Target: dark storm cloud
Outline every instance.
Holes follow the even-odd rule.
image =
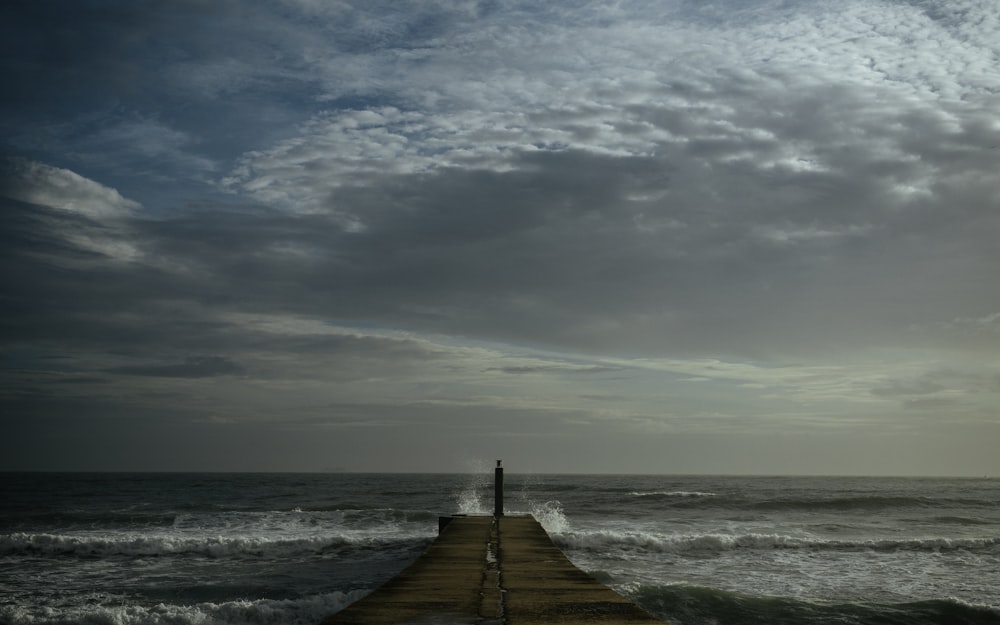
[[[0,172],[0,239],[4,397],[25,428],[33,409],[57,421],[75,405],[82,419],[137,414],[161,422],[331,424],[342,432],[419,423],[443,436],[448,428],[493,435],[488,419],[507,418],[527,435],[583,423],[648,432],[844,426],[854,418],[892,421],[893,411],[944,401],[966,420],[983,419],[998,390],[987,361],[997,344],[1000,292],[993,287],[998,264],[1000,139],[989,3],[969,2],[962,13],[935,3],[829,6],[819,3],[476,3],[318,3],[290,1],[263,3],[8,3],[3,10],[3,149],[10,153]]]
[[[953,189],[940,189],[940,203],[921,199],[888,207],[883,184],[865,190],[862,167],[800,176],[787,171],[761,172],[746,163],[716,165],[741,183],[733,189],[707,188],[689,154],[668,152],[656,157],[601,156],[567,150],[526,155],[511,173],[447,170],[432,174],[383,177],[380,187],[341,188],[329,201],[358,215],[364,229],[346,232],[337,218],[322,214],[300,215],[258,207],[200,205],[165,218],[98,223],[77,214],[39,207],[5,212],[9,220],[20,220],[23,238],[7,246],[25,262],[34,253],[62,254],[61,262],[95,253],[59,237],[58,233],[95,231],[108,242],[121,238],[144,253],[142,260],[86,268],[87,281],[56,281],[76,310],[58,313],[90,327],[80,335],[106,340],[115,332],[149,342],[160,330],[198,345],[220,322],[186,316],[234,304],[260,312],[278,312],[292,306],[296,313],[348,319],[373,319],[425,330],[463,329],[480,335],[592,347],[613,344],[632,350],[729,349],[733,354],[846,341],[896,333],[940,306],[950,318],[969,311],[949,310],[970,297],[941,297],[941,291],[964,288],[960,282],[926,281],[929,274],[896,277],[902,300],[893,301],[880,292],[887,273],[914,264],[938,263],[949,248],[995,228],[993,212],[969,202],[960,220],[937,217]],[[987,271],[991,259],[986,248],[971,247],[958,259],[967,271]],[[810,337],[812,323],[796,328],[802,314],[829,317],[824,335]],[[179,312],[161,322],[147,323],[177,307],[177,301],[201,301],[205,311]],[[39,327],[68,327],[49,318],[36,320]],[[10,287],[36,289],[51,277]],[[655,202],[640,198],[655,188],[660,194]],[[679,169],[680,183],[662,173]],[[24,271],[52,272],[45,265]]]
[[[306,312],[336,312],[336,316],[401,315],[414,306],[476,310],[481,297],[490,306],[510,307],[522,302],[558,313],[559,308],[605,316],[674,310],[697,304],[702,283],[730,284],[730,304],[720,300],[717,315],[773,314],[771,294],[816,288],[815,279],[848,271],[844,287],[865,289],[861,272],[891,270],[884,260],[906,264],[927,253],[935,261],[935,249],[995,227],[986,203],[955,202],[967,208],[961,219],[949,219],[936,208],[959,189],[935,188],[937,203],[922,199],[886,206],[888,190],[882,181],[865,188],[864,161],[839,171],[798,174],[787,170],[763,171],[749,163],[715,164],[739,184],[710,190],[693,160],[701,148],[650,157],[601,156],[569,150],[525,155],[511,173],[447,170],[432,174],[384,177],[379,187],[340,188],[329,201],[356,214],[364,229],[346,233],[337,219],[318,215],[298,215],[261,208],[198,206],[165,219],[131,221],[120,236],[130,237],[160,263],[111,268],[135,276],[135,288],[156,289],[159,299],[169,300],[174,290],[202,301],[257,302],[263,309],[291,299]],[[519,315],[509,308],[492,319],[479,316],[479,323],[516,323]],[[912,240],[929,244],[893,249],[902,232]],[[866,257],[882,256],[882,262],[863,269]],[[539,335],[555,330],[530,320]],[[967,253],[965,262],[986,263],[989,256],[977,259]],[[338,289],[352,289],[351,298],[339,298]],[[107,232],[115,226],[91,224],[93,229]],[[960,193],[975,193],[976,179]],[[79,221],[77,214],[49,218]],[[658,190],[656,202],[640,197]]]
[[[244,370],[241,366],[226,358],[217,356],[193,356],[185,359],[183,363],[160,365],[146,365],[128,366],[109,369],[107,372],[128,375],[159,377],[196,378],[204,378],[225,375],[240,375]]]

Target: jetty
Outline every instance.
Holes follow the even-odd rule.
[[[416,561],[371,594],[323,620],[321,625],[538,625],[545,624],[646,625],[662,623],[659,619],[602,584],[572,564],[533,517],[504,515],[502,504],[502,467],[498,461],[495,485],[495,511],[493,517],[457,515],[439,518],[439,536]]]

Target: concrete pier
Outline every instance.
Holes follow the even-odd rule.
[[[441,524],[441,534],[415,562],[372,594],[323,620],[321,625],[516,625],[591,623],[603,625],[653,624],[661,621],[576,568],[554,544],[539,523],[529,515],[489,517],[455,517]]]

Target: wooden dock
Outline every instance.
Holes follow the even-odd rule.
[[[555,545],[539,523],[531,516],[499,516],[495,517],[442,517],[440,535],[414,563],[370,595],[323,620],[321,625],[521,625],[588,623],[604,625],[654,624],[663,622],[595,580],[573,565]]]

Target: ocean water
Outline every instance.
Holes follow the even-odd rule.
[[[575,564],[664,619],[677,625],[778,624],[853,625],[1000,624],[1000,479],[520,475],[506,473],[506,510],[534,514]],[[435,538],[438,515],[492,511],[492,471],[466,475],[310,474],[0,474],[0,623],[15,625],[65,624],[156,625],[314,624],[367,593],[410,563]]]

